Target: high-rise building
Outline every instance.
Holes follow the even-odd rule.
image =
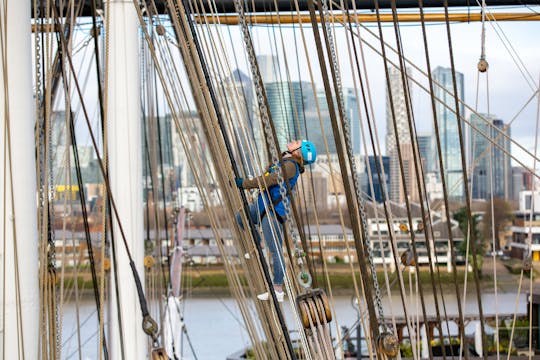
[[[512,190],[511,187],[512,173],[510,151],[511,151],[510,142],[510,134],[511,136],[510,126],[506,127],[503,121],[499,119],[495,119],[493,122],[492,133],[491,139],[497,139],[496,142],[500,147],[492,145],[493,153],[493,158],[492,162],[494,178],[493,191],[495,197],[501,197],[505,199],[510,199]],[[508,135],[503,137],[502,133]],[[500,131],[496,131],[497,128]]]
[[[326,152],[325,139],[328,146],[329,154],[336,154],[336,146],[334,139],[330,116],[325,91],[319,88],[316,93],[316,99],[318,103],[321,118],[319,120],[319,114],[315,102],[315,98],[311,91],[309,96],[311,101],[306,101],[306,117],[313,126],[309,126],[308,131],[309,138],[313,142],[320,153]]]
[[[258,156],[258,162],[263,163],[267,162],[266,151],[266,147],[261,123],[256,112],[256,102],[253,85],[251,78],[237,68],[223,83],[228,99],[228,108],[222,110],[228,112],[234,124],[243,124],[247,132],[247,137],[254,142],[254,146],[258,151],[254,156]],[[235,155],[238,159],[242,159],[247,162],[245,168],[248,175],[254,176],[257,172],[252,163],[252,156],[243,156],[239,153]],[[235,135],[241,143],[245,141],[237,133]],[[241,147],[235,147],[234,150],[238,152],[242,151]]]
[[[432,172],[433,156],[432,135],[428,133],[418,133],[417,136],[418,149],[419,155],[422,161],[424,175],[425,174]]]
[[[367,164],[365,164],[365,170],[362,174],[361,180],[362,184],[362,191],[368,194],[368,198],[373,201],[379,202],[383,202],[383,191],[389,191],[390,183],[389,175],[390,167],[390,158],[387,156],[368,156],[367,160]],[[369,178],[370,174],[373,185],[373,192],[369,182]],[[379,178],[379,172],[381,176]],[[369,167],[369,173],[368,170],[368,165]]]
[[[406,103],[405,91],[405,87],[402,80],[402,75],[400,69],[390,68],[389,73],[390,87],[386,93],[386,153],[390,160],[390,199],[399,202],[404,199],[404,190],[402,184],[400,169],[400,164],[397,146],[398,140],[400,145],[411,144],[411,139],[409,130],[408,113],[407,109],[410,104]],[[395,128],[397,128],[397,137],[395,132]]]
[[[325,140],[326,140],[330,154],[336,154],[336,145],[334,139],[330,115],[325,91],[322,88],[316,91],[316,97],[319,107],[321,119],[318,118],[319,114],[316,106],[312,91],[304,94],[305,114],[308,125],[307,131],[309,138],[321,152],[325,151]],[[360,118],[358,110],[357,99],[354,93],[354,89],[346,88],[343,91],[343,102],[349,128],[349,134],[351,141],[353,155],[359,155],[361,151]],[[338,106],[334,97],[334,106],[337,118],[339,120]]]
[[[349,124],[349,134],[351,138],[352,151],[354,155],[359,155],[361,152],[361,141],[360,118],[358,108],[358,100],[356,96],[353,88],[344,88],[343,91],[344,103],[344,107]]]
[[[258,64],[259,70],[263,83],[277,82],[281,80],[278,57],[273,55],[260,55],[256,57],[256,59]]]
[[[533,185],[534,179],[533,174],[529,171],[522,167],[512,167],[512,198],[515,202],[519,200],[519,195],[521,191],[529,190],[533,190]]]
[[[458,122],[455,112],[456,110],[454,92],[454,85],[451,69],[438,66],[432,71],[432,78],[435,83],[434,94],[437,99],[435,112],[438,120],[438,129],[434,130],[439,132],[444,170],[438,169],[439,175],[444,176],[449,197],[455,200],[462,200],[464,196],[463,171],[461,158],[462,156],[460,144]],[[464,77],[462,73],[455,72],[458,99],[464,100]],[[464,116],[464,108],[463,104],[458,104],[460,116]],[[464,130],[463,121],[458,121],[461,125],[462,133],[464,137]]]
[[[302,139],[306,138],[306,122],[304,110],[304,94],[309,94],[312,90],[311,83],[305,82],[274,82],[266,84],[266,92],[270,111],[276,132],[280,149],[285,149],[288,142],[295,139]]]
[[[472,182],[472,197],[480,199],[489,199],[492,195],[499,198],[510,199],[512,195],[512,184],[511,186],[512,175],[511,160],[509,155],[510,151],[510,143],[509,139],[501,134],[501,132],[510,137],[510,128],[505,128],[504,124],[502,120],[496,119],[494,115],[484,114],[477,115],[472,113],[470,120],[472,126],[470,140],[470,150],[472,169],[473,169],[470,181]],[[493,141],[498,145],[492,145]]]

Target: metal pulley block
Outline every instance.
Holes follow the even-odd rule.
[[[111,263],[110,258],[106,257],[103,261],[103,267],[105,271],[109,271],[111,267]]]
[[[479,72],[483,73],[487,71],[489,67],[489,65],[487,61],[483,58],[481,58],[478,63],[477,66]]]
[[[165,27],[161,24],[158,24],[156,27],[156,33],[161,36],[165,35],[166,31]]]
[[[155,264],[155,259],[150,255],[148,255],[144,257],[144,264],[145,268],[149,269],[150,268]]]
[[[395,335],[387,331],[380,334],[377,340],[377,344],[379,351],[387,356],[392,358],[397,356],[399,352],[400,348],[399,341]]]
[[[313,323],[315,325],[319,323],[324,324],[330,322],[332,319],[332,314],[328,299],[323,289],[315,289],[298,296],[297,295],[296,301],[304,328],[309,329]]]
[[[404,233],[408,233],[409,232],[409,228],[407,224],[405,223],[400,223],[399,227],[400,231]]]
[[[143,318],[142,327],[144,332],[151,337],[155,341],[153,342],[157,341],[158,325],[154,319],[149,315],[144,315]]]
[[[410,250],[412,249],[408,249],[402,253],[400,257],[401,261],[402,264],[407,267],[410,266],[415,266],[416,264],[416,258],[415,260],[413,251]]]
[[[169,360],[169,358],[166,353],[164,348],[160,347],[158,348],[154,348],[152,351],[152,360]]]

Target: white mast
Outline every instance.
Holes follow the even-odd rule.
[[[143,263],[144,253],[143,232],[142,175],[140,80],[139,69],[138,36],[139,26],[137,14],[132,1],[111,0],[104,8],[110,10],[108,22],[111,26],[106,30],[109,36],[108,51],[109,57],[106,66],[108,70],[107,97],[107,119],[109,162],[109,175],[112,194],[116,203],[121,222],[131,254],[144,286],[144,272]],[[140,359],[147,358],[147,338],[141,327],[142,319],[137,292],[118,224],[114,219],[114,235],[116,246],[118,283],[111,272],[109,327],[110,359],[122,358],[118,317],[119,312],[122,320],[123,359]],[[119,308],[117,307],[116,286],[119,290]]]
[[[0,17],[1,54],[0,87],[0,116],[2,125],[0,131],[0,157],[2,162],[0,180],[0,205],[1,221],[0,225],[3,242],[0,246],[0,278],[6,278],[1,290],[0,302],[2,302],[0,317],[5,325],[2,329],[1,355],[12,358],[38,359],[39,317],[38,248],[36,194],[36,179],[34,131],[34,122],[32,82],[31,43],[31,1],[17,1],[1,0]],[[9,150],[4,137],[8,121],[10,126],[11,156],[12,165],[9,162]]]

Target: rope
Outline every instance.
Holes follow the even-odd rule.
[[[22,310],[20,304],[21,293],[19,264],[16,218],[13,184],[13,169],[11,141],[11,122],[9,100],[9,83],[7,57],[7,40],[5,37],[7,33],[7,4],[3,3],[4,7],[0,11],[0,27],[3,31],[0,35],[0,49],[2,60],[2,71],[4,98],[3,111],[4,109],[4,136],[3,161],[4,169],[9,169],[3,173],[3,216],[2,222],[3,228],[3,238],[7,239],[8,224],[6,224],[6,220],[8,212],[6,200],[8,196],[7,192],[9,187],[11,205],[10,209],[11,215],[12,230],[14,271],[15,293],[15,300],[18,305],[16,309],[16,314],[17,322],[16,326],[17,338],[20,339],[17,356],[20,358],[25,359],[24,344],[24,340],[22,324]],[[6,330],[6,307],[4,306],[2,310],[2,328]],[[3,283],[6,284],[6,275],[8,272],[6,268],[6,261],[2,261],[3,265],[2,274]],[[6,249],[7,241],[3,241],[3,254],[7,254]],[[6,346],[2,346],[3,358],[6,358]],[[6,291],[4,291],[2,301],[4,305],[6,302]],[[4,345],[6,340],[5,333],[7,332],[3,330],[2,339]],[[6,178],[9,171],[9,179]]]
[[[320,127],[326,155],[329,157],[329,147],[323,124],[320,106],[316,93],[315,83],[311,64],[302,22],[300,20],[301,17],[297,0],[295,0],[296,14],[297,14],[299,27],[302,38],[302,42],[307,63],[307,68],[309,72],[310,82],[312,85],[312,92],[314,96],[314,100]],[[325,259],[324,250],[319,242],[319,246],[321,250],[321,257],[323,264],[323,272],[325,276],[332,306],[334,305],[332,290]],[[360,299],[360,294],[352,262],[351,260],[349,263],[354,290],[357,298]],[[343,238],[348,240],[348,236],[345,228],[343,212],[339,205],[337,208],[340,221],[341,231],[343,235]],[[330,176],[330,180],[334,188],[336,188],[336,175],[331,162],[329,162]],[[317,228],[317,233],[319,240],[321,237],[320,228],[319,224],[317,208],[313,202],[312,206],[315,211],[314,211]],[[340,342],[341,336],[341,331],[337,319],[335,319],[338,342]],[[352,258],[348,241],[344,241],[348,258]],[[337,194],[335,194],[337,204],[339,202]],[[311,199],[315,200],[314,193]],[[360,286],[364,286],[362,282]],[[365,324],[362,325],[366,328]]]
[[[459,120],[459,105],[454,60],[451,37],[449,20],[448,19],[448,5],[447,0],[443,0],[445,12],[447,35],[450,57],[455,106],[458,126],[458,132],[460,144],[461,158],[464,183],[468,183],[466,160],[464,155],[465,151],[464,138]],[[487,348],[487,344],[485,330],[485,324],[482,305],[481,292],[478,274],[477,247],[474,231],[471,231],[471,235],[473,255],[473,272],[475,281],[478,305],[481,329],[482,337],[482,347],[484,354],[486,354]],[[465,194],[467,218],[469,226],[472,226],[472,220],[469,189],[468,186],[465,186]]]
[[[166,92],[166,98],[167,96],[169,100],[169,98],[168,96],[169,96]],[[175,18],[173,18],[173,21],[175,21]],[[178,25],[179,24],[174,25],[177,27]],[[190,160],[189,159],[188,157],[188,160],[189,161],[192,161]],[[245,312],[244,315],[245,316],[246,316]],[[161,78],[161,73],[160,76]],[[176,118],[175,121],[176,123]],[[167,101],[169,101],[168,99]],[[140,17],[140,14],[139,15]],[[144,26],[143,27],[144,29]],[[177,125],[178,127],[178,124]]]
[[[337,128],[337,121],[332,94],[331,93],[329,80],[324,61],[324,56],[322,52],[322,44],[318,30],[318,24],[316,18],[314,4],[310,1],[308,4],[318,55],[322,75],[330,114],[334,138],[339,138],[339,131]],[[355,205],[351,196],[351,185],[347,174],[342,174],[342,178],[345,185],[346,192],[347,203],[353,224],[353,231],[359,264],[363,274],[369,274],[365,259],[364,246],[361,242],[361,236],[358,230],[360,228],[358,219],[354,215],[356,212],[354,208]],[[374,339],[378,337],[379,333],[378,325],[376,319],[374,304],[370,301],[367,301],[368,308],[370,315],[370,330],[372,331]],[[343,173],[347,168],[345,163],[343,147],[341,143],[335,145],[339,148],[338,154],[340,166]],[[371,287],[364,277],[361,278],[364,284],[364,289],[367,299],[372,299]],[[328,31],[324,22],[322,28],[325,35],[327,50],[331,54],[328,38]],[[334,66],[332,73],[335,87],[337,88],[336,69]],[[323,5],[319,2],[318,4],[319,10],[323,16]],[[340,114],[342,118],[344,114],[339,101],[337,102],[340,109]],[[356,177],[356,172],[352,172],[351,176]],[[336,98],[340,95],[336,92]]]
[[[81,91],[78,82],[75,81],[76,88],[81,101],[84,117],[87,123],[93,145],[96,152],[100,169],[104,179],[105,188],[108,194],[111,198],[111,203],[114,215],[115,215],[130,265],[133,275],[138,294],[141,310],[143,317],[143,328],[147,334],[153,337],[154,342],[156,342],[155,333],[156,326],[155,322],[149,315],[139,276],[136,270],[127,242],[123,228],[119,218],[117,208],[111,193],[110,186],[103,164],[99,155],[98,147],[93,133],[91,127]],[[71,72],[75,73],[71,56],[68,54],[68,61]],[[60,33],[61,47],[66,49],[66,41],[62,33]],[[58,17],[57,9],[53,7],[55,17]],[[59,28],[63,28],[61,24]]]
[[[524,163],[521,159],[514,156],[500,145],[481,132],[466,119],[463,117],[459,118],[472,129],[481,135],[494,145],[501,149],[505,154],[509,156],[521,166],[522,166],[530,172],[536,177],[540,178],[538,174],[528,167]],[[534,159],[535,157],[529,150],[525,149],[522,145],[505,133],[505,129],[496,129],[495,131],[499,133],[498,137],[502,136],[527,155]],[[459,103],[484,122],[489,122],[482,115],[478,113],[461,99],[458,99]],[[410,66],[424,76],[428,77],[430,75],[421,69],[413,62],[405,58],[407,66]],[[455,113],[454,109],[444,101],[438,97],[434,97],[437,101],[439,103],[451,112]],[[424,85],[414,78],[409,76],[409,80],[413,81],[415,84],[423,90],[429,93],[429,90]],[[445,88],[442,84],[432,80],[438,87],[441,91],[449,95],[452,95],[449,90]],[[515,119],[524,108],[538,93],[538,88],[527,101],[514,118]],[[382,52],[374,48],[372,44],[368,43],[365,39],[361,40],[376,53],[382,56]],[[366,31],[378,39],[380,38],[373,33],[370,29],[363,25],[361,25]],[[395,49],[386,43],[385,46],[393,52],[396,53]],[[389,60],[388,63],[397,68],[400,67],[393,62]],[[342,22],[343,27],[347,25]]]
[[[240,0],[235,0],[235,8],[239,15],[242,32],[248,55],[253,78],[256,88],[256,92],[259,105],[268,148],[272,159],[272,164],[277,164],[283,161],[276,148],[277,138],[275,131],[272,126],[268,104],[264,88],[257,64],[250,34],[245,19],[243,5]],[[285,209],[285,217],[288,231],[287,234],[292,234],[292,228],[290,220],[290,204],[287,196],[288,184],[286,189],[280,166],[277,168],[278,182],[281,196]],[[276,310],[285,338],[290,357],[294,359],[296,358],[286,326],[278,307],[276,305]],[[274,304],[277,304],[276,296],[274,291],[269,291],[272,297]],[[272,283],[268,275],[267,277],[267,285]],[[299,256],[298,261],[300,266],[302,267],[301,259]],[[276,249],[281,252],[280,248],[274,244]]]
[[[385,70],[387,91],[395,141],[395,148],[398,160],[407,213],[409,232],[411,239],[412,250],[414,259],[418,259],[415,237],[412,220],[403,160],[400,138],[398,134],[397,119],[395,112],[394,97],[392,93],[392,89],[386,54],[385,49],[381,23],[379,21],[378,25]],[[410,97],[408,83],[406,80],[406,68],[402,59],[403,55],[395,5],[395,1],[391,1],[394,22],[394,29],[398,55],[400,55],[400,66],[401,80],[404,91],[404,98],[405,106],[409,128],[409,133],[412,143],[413,157],[416,161],[418,158],[413,138],[414,134],[414,130],[412,124],[412,119]],[[409,329],[413,329],[407,314],[407,309],[404,297],[405,289],[401,287],[401,296],[405,315]],[[425,319],[426,317],[425,305],[423,299],[423,289],[420,285],[420,297],[422,301],[422,313]],[[417,166],[415,165],[417,181],[421,181],[418,172]],[[415,261],[415,270],[419,272],[418,261]],[[376,13],[379,14],[379,9],[378,2],[376,2]],[[433,358],[430,347],[429,352],[430,359]],[[394,259],[398,252],[394,251]],[[416,351],[413,345],[413,353]],[[426,244],[428,239],[426,235]]]

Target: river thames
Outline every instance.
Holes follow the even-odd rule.
[[[207,297],[185,299],[184,318],[188,334],[192,344],[197,359],[204,360],[224,360],[229,355],[250,345],[250,340],[243,324],[241,315],[234,299],[225,297]],[[62,359],[79,359],[78,347],[79,335],[82,351],[82,359],[98,359],[97,344],[95,304],[90,301],[85,301],[79,308],[79,317],[81,325],[77,333],[75,305],[68,305],[64,308],[62,343]],[[496,297],[491,293],[483,293],[482,298],[484,314],[513,314],[515,310],[519,314],[525,314],[527,310],[527,294],[503,293]],[[358,320],[358,312],[353,306],[353,297],[340,296],[334,298],[335,315],[332,324],[332,334],[336,334],[336,321],[339,326],[351,326]],[[383,299],[383,307],[386,317],[403,315],[395,309],[402,309],[401,299],[397,293],[392,298],[392,305],[387,297]],[[464,303],[463,310],[465,314],[478,314],[478,309],[476,297],[473,293],[467,295],[467,299]],[[445,294],[445,307],[448,315],[457,314],[457,303],[452,295]],[[421,304],[415,300],[411,300],[408,306],[408,313],[411,318],[421,312]],[[292,329],[293,320],[290,302],[286,300],[283,304],[283,310],[287,322]],[[430,315],[435,314],[434,300],[433,295],[425,295],[426,312]],[[185,359],[196,359],[185,342]],[[474,330],[474,324],[470,324],[465,330],[470,335]],[[457,333],[456,326],[450,326],[450,331]],[[136,326],[140,326],[140,321],[136,321]],[[393,308],[395,313],[389,313]]]

